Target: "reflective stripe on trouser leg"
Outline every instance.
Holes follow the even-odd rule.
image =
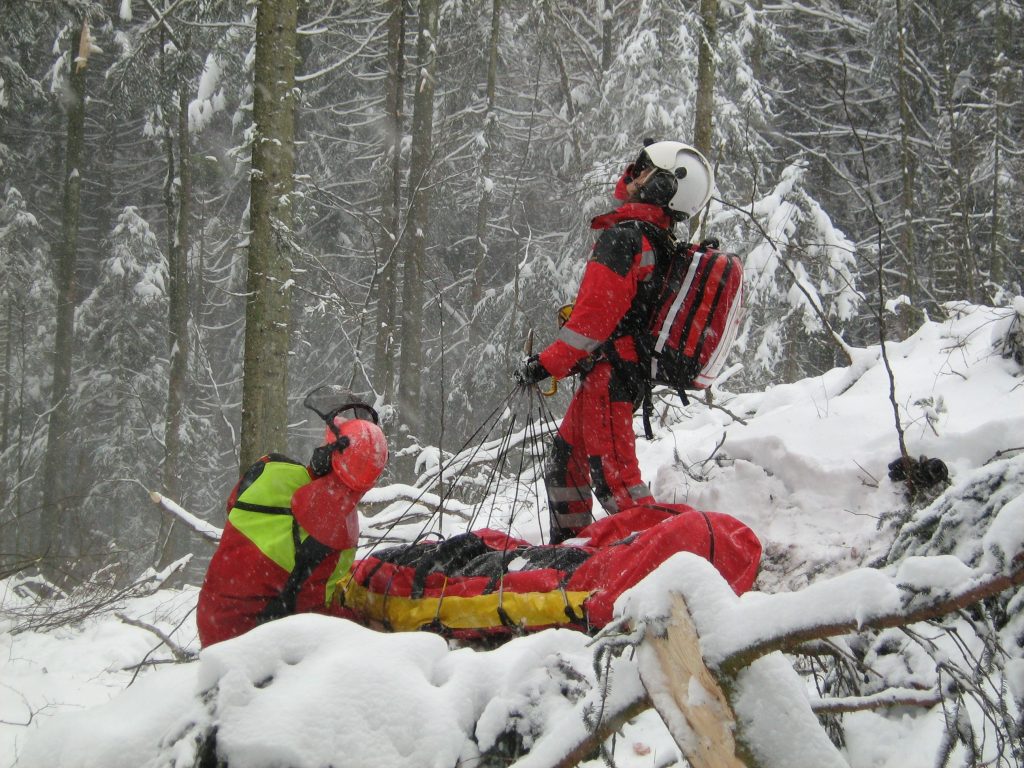
[[[604,475],[604,468],[601,456],[593,456],[589,458],[594,494],[606,512],[613,514],[619,511],[619,507],[609,487]]]
[[[588,376],[588,384],[592,380],[591,393],[587,396],[590,407],[584,410],[588,417],[582,431],[589,462],[595,494],[605,510],[610,514],[654,500],[648,487],[643,481],[636,454],[636,439],[633,429],[634,400],[637,396],[628,376],[608,365],[604,369],[594,368],[598,376]]]
[[[571,403],[545,462],[545,481],[550,513],[550,543],[557,543],[571,537],[580,529],[592,522],[591,508],[592,504],[589,470],[582,450],[575,448],[572,439],[579,436],[573,434],[572,426],[577,420],[569,418],[574,410]]]

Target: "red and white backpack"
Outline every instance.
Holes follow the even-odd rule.
[[[645,333],[640,340],[650,364],[648,375],[651,382],[670,386],[678,390],[703,389],[711,385],[720,373],[741,323],[743,292],[743,265],[738,256],[719,250],[717,241],[706,241],[700,244],[689,244],[672,253],[658,256],[666,262],[656,270],[654,294],[649,305],[651,310]]]

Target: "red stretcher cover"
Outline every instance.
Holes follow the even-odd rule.
[[[738,595],[752,588],[763,550],[753,531],[735,518],[721,513],[699,511],[684,504],[648,504],[631,508],[586,526],[575,540],[558,545],[536,546],[491,529],[393,547],[357,561],[337,590],[340,612],[366,624],[394,631],[431,630],[454,637],[468,638],[525,632],[560,626],[595,632],[611,620],[615,600],[676,552],[692,552],[708,559]]]

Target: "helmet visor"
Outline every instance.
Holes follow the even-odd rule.
[[[304,407],[316,414],[326,423],[329,429],[337,435],[337,425],[348,419],[359,419],[378,424],[379,418],[376,410],[348,389],[337,385],[328,384],[315,389],[306,395],[303,402]]]

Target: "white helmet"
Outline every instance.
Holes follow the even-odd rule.
[[[660,141],[646,145],[633,169],[632,176],[636,177],[652,165],[669,173],[655,173],[640,191],[640,200],[656,204],[690,217],[695,215],[709,202],[714,186],[714,175],[710,163],[695,147],[676,141]]]

